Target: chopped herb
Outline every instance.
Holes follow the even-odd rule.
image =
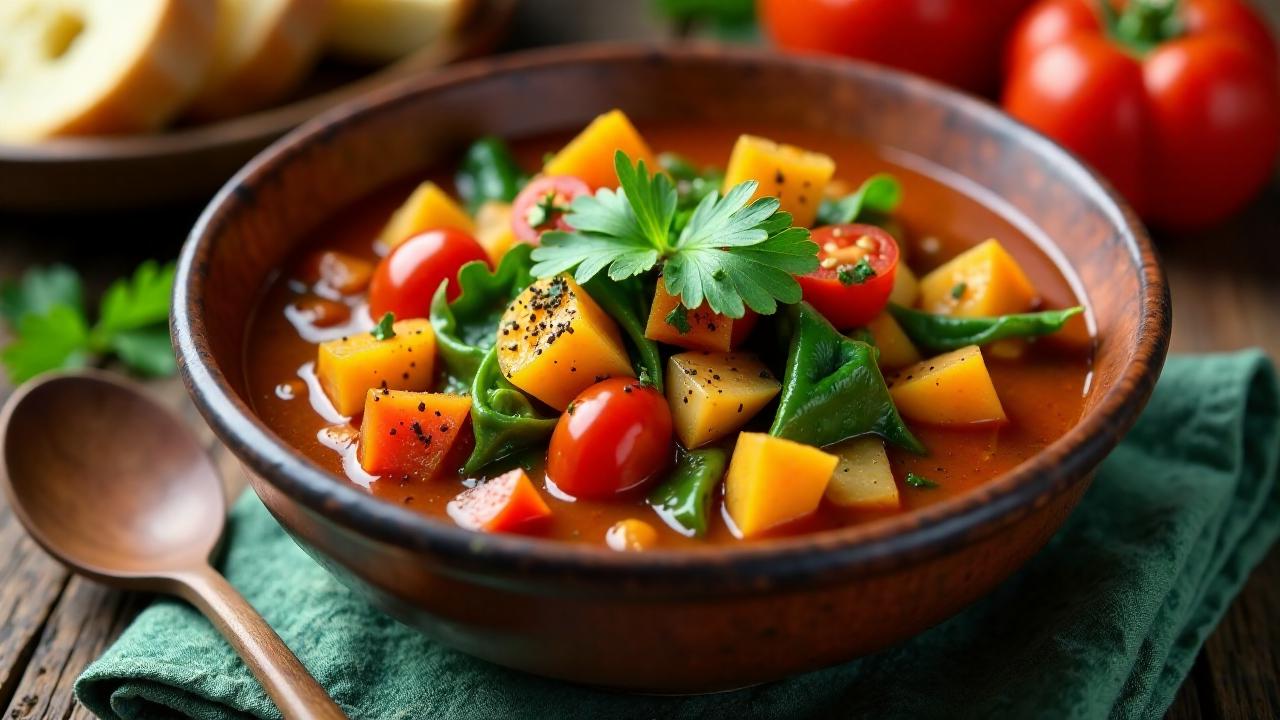
[[[534,274],[544,278],[572,270],[581,284],[603,271],[616,281],[646,273],[662,262],[667,291],[680,298],[686,307],[698,307],[705,301],[714,312],[741,319],[747,307],[761,314],[774,314],[778,303],[798,303],[802,294],[794,275],[807,273],[817,268],[817,249],[805,228],[793,227],[790,213],[780,212],[777,198],[761,198],[750,201],[758,186],[753,180],[736,185],[723,198],[716,191],[704,196],[678,234],[673,231],[679,196],[666,173],[651,174],[643,161],[635,165],[621,150],[614,155],[620,190],[601,189],[594,195],[574,198],[567,218],[574,232],[548,232],[533,252]]]
[[[863,257],[855,264],[845,264],[838,267],[837,274],[838,280],[844,285],[848,286],[856,284],[862,284],[877,275],[867,259]]]
[[[539,228],[549,223],[568,209],[566,205],[557,202],[558,198],[557,191],[551,190],[541,197],[538,202],[529,208],[526,215],[526,219],[529,225],[534,228]]]
[[[394,312],[386,312],[371,332],[374,338],[380,341],[383,341],[394,338],[396,334],[393,327],[395,320]]]
[[[908,472],[905,480],[906,484],[912,487],[922,489],[933,489],[939,487],[938,483],[925,477],[912,472]]]
[[[956,300],[960,300],[963,296],[967,289],[967,284],[963,282],[956,283],[951,289],[950,292],[951,297]]]
[[[687,316],[687,310],[682,304],[678,304],[666,315],[665,320],[668,324],[676,329],[681,335],[686,334],[692,329]]]

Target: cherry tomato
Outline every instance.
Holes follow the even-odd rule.
[[[592,385],[578,395],[558,421],[550,442],[547,463],[547,474],[561,491],[578,498],[607,499],[639,486],[666,468],[673,458],[672,419],[665,397],[655,389],[630,378],[611,378]]]
[[[993,93],[998,89],[1000,50],[1007,32],[1029,0],[758,0],[759,15],[770,38],[784,49],[820,52],[864,59],[914,72],[975,92]]]
[[[886,306],[893,287],[900,253],[896,242],[883,228],[862,224],[847,224],[817,228],[812,235],[813,242],[818,243],[820,267],[811,273],[797,278],[802,288],[804,299],[816,308],[837,328],[842,330],[864,325],[876,317]]]
[[[1057,140],[1092,164],[1150,221],[1168,227],[1189,228],[1209,224],[1230,214],[1246,203],[1267,180],[1280,144],[1280,88],[1276,48],[1259,18],[1240,0],[1187,0],[1171,5],[1150,0],[1131,0],[1122,12],[1148,21],[1111,26],[1087,0],[1041,0],[1019,21],[1007,50],[1004,107],[1010,113]],[[1170,35],[1164,28],[1181,26],[1181,31]],[[1159,13],[1175,13],[1172,23]]]
[[[536,244],[542,232],[549,230],[568,230],[573,229],[564,221],[564,215],[573,199],[579,196],[592,194],[590,187],[581,179],[571,176],[543,176],[533,180],[518,194],[513,203],[512,226],[517,239],[525,243]]]
[[[441,282],[449,279],[447,296],[452,302],[460,292],[456,278],[459,268],[471,261],[488,261],[486,252],[472,236],[460,230],[443,228],[424,232],[408,239],[393,249],[378,265],[370,285],[369,299],[370,313],[376,319],[388,312],[394,313],[397,319],[428,317],[431,301]]]

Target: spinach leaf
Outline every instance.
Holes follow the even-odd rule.
[[[1070,318],[1083,312],[1082,307],[1023,314],[1015,314],[992,317],[964,317],[930,314],[890,303],[888,310],[914,344],[927,351],[938,352],[953,350],[971,345],[981,345],[1008,338],[1024,338],[1050,334],[1061,329]]]
[[[498,365],[496,348],[491,347],[479,364],[470,388],[472,399],[471,420],[476,443],[462,470],[465,475],[473,475],[486,466],[509,457],[525,449],[543,442],[555,428],[558,418],[542,416],[527,396],[504,378]]]
[[[437,345],[447,373],[465,384],[470,383],[487,350],[495,345],[500,320],[507,307],[516,296],[534,281],[529,271],[531,246],[517,243],[504,255],[497,269],[491,273],[485,263],[477,261],[466,264],[459,270],[458,277],[461,293],[452,303],[446,299],[446,285],[442,283],[433,297],[430,312],[430,319],[436,335]]]
[[[615,282],[601,273],[583,286],[587,292],[619,325],[624,333],[637,375],[641,382],[663,391],[663,367],[657,343],[644,336],[654,290],[637,276]]]
[[[780,345],[790,341],[778,411],[769,434],[819,447],[855,437],[874,434],[910,452],[924,454],[926,450],[905,425],[893,403],[876,361],[876,350],[868,344],[843,336],[819,313],[807,303],[801,302],[777,314],[774,324]]]
[[[856,191],[838,200],[824,199],[820,205],[815,225],[832,225],[856,222],[864,210],[884,214],[891,213],[898,205],[901,199],[902,191],[899,182],[892,175],[881,173],[872,176],[863,182]]]
[[[700,537],[705,535],[709,521],[711,496],[714,489],[723,477],[726,467],[726,453],[720,448],[705,448],[681,453],[671,474],[648,495],[648,502],[662,519],[673,529],[687,536]]]
[[[484,137],[474,142],[465,153],[455,179],[455,187],[471,215],[487,201],[511,202],[524,184],[526,179],[507,146],[502,140],[495,137]]]

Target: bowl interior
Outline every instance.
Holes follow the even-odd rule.
[[[787,125],[876,144],[922,158],[951,184],[985,202],[1026,231],[1062,267],[1090,308],[1099,339],[1089,399],[1081,423],[1044,454],[991,484],[993,498],[978,499],[994,514],[1077,480],[1096,464],[1135,419],[1160,368],[1168,338],[1167,296],[1163,280],[1142,227],[1093,175],[1055,145],[981,102],[909,76],[854,63],[779,57],[753,51],[703,48],[657,50],[629,47],[584,47],[471,63],[438,78],[418,80],[366,96],[310,123],[257,158],[223,189],[194,231],[180,269],[175,335],[197,400],[226,441],[261,472],[270,469],[261,449],[271,434],[248,415],[242,364],[246,323],[265,283],[301,242],[333,212],[391,182],[452,161],[468,142],[483,134],[522,138],[578,128],[601,111],[618,106],[643,127],[646,122]],[[929,509],[939,520],[966,510],[944,503]]]

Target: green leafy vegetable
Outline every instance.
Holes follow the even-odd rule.
[[[924,454],[925,448],[906,427],[893,403],[876,361],[878,352],[870,345],[841,335],[825,318],[808,304],[803,302],[789,308],[775,320],[775,330],[780,343],[790,341],[778,410],[770,434],[819,447],[860,436],[874,434],[910,452]]]
[[[682,335],[687,334],[692,329],[688,319],[688,309],[681,304],[675,306],[665,317],[665,322],[677,330]]]
[[[930,314],[890,303],[888,309],[914,344],[927,351],[938,352],[953,350],[971,345],[982,345],[1008,338],[1023,338],[1046,335],[1060,330],[1070,318],[1083,312],[1082,307],[1023,314],[1015,314],[993,317],[965,317]]]
[[[486,263],[477,261],[466,264],[459,270],[458,281],[461,292],[451,304],[446,298],[446,285],[442,284],[436,291],[430,309],[430,316],[440,354],[448,374],[465,384],[469,385],[486,353],[496,342],[499,322],[508,305],[534,281],[529,271],[531,246],[521,243],[513,246],[503,257],[496,270],[490,272]]]
[[[726,465],[726,453],[719,448],[705,448],[680,453],[675,467],[669,476],[649,494],[648,502],[662,519],[675,530],[686,536],[700,537],[705,535],[708,526],[712,493],[724,474]]]
[[[824,199],[820,205],[817,215],[816,225],[832,225],[856,222],[864,211],[886,214],[893,212],[901,201],[902,191],[899,182],[892,175],[881,173],[872,176],[863,182],[856,191],[840,199]]]
[[[465,475],[472,475],[492,464],[510,457],[525,449],[543,443],[555,428],[557,418],[540,415],[530,399],[502,376],[497,360],[497,349],[491,347],[481,360],[470,386],[472,401],[471,419],[475,440],[473,451],[461,470]]]
[[[371,331],[374,338],[380,341],[383,341],[394,338],[396,334],[393,327],[395,320],[394,312],[386,312]]]
[[[507,146],[502,140],[494,137],[485,137],[474,142],[465,153],[455,179],[455,186],[459,195],[463,200],[469,212],[473,214],[487,201],[512,202],[526,179]]]
[[[666,288],[689,308],[698,308],[705,300],[712,310],[733,318],[742,318],[747,306],[761,314],[773,314],[779,301],[790,304],[801,300],[801,290],[793,275],[810,272],[817,267],[816,249],[806,229],[793,227],[789,213],[781,212],[776,198],[762,198],[747,204],[757,185],[751,180],[732,188],[722,199],[716,192],[703,197],[678,235],[673,230],[678,198],[672,182],[665,174],[650,175],[643,161],[635,165],[619,150],[614,159],[621,190],[599,189],[595,195],[575,198],[567,219],[575,231],[546,233],[533,253],[535,275],[545,277],[572,270],[581,284],[605,270],[615,282],[644,273],[663,261]]]
[[[908,472],[905,479],[906,484],[914,488],[927,489],[933,489],[939,487],[938,483],[925,477],[912,472]]]
[[[662,361],[657,343],[644,336],[653,290],[642,283],[639,277],[611,283],[605,277],[598,277],[582,286],[597,304],[617,322],[623,331],[630,355],[639,380],[661,392],[663,388]]]
[[[15,328],[17,337],[0,355],[13,382],[21,382],[47,370],[86,366],[93,358],[115,354],[129,369],[144,375],[168,375],[176,370],[167,327],[175,267],[148,262],[141,265],[131,277],[118,280],[110,286],[101,299],[98,322],[90,326],[84,308],[82,284],[74,271],[65,266],[30,269],[19,283],[10,283],[0,290],[0,310]]]

